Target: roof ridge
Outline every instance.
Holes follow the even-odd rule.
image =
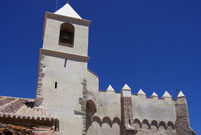
[[[7,96],[0,96],[1,97],[7,98],[11,98],[24,99],[35,100],[35,98],[29,98],[19,97]]]

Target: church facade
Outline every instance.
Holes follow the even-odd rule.
[[[43,38],[43,46],[40,50],[37,87],[35,99],[29,99],[0,96],[0,135],[191,135],[195,133],[190,126],[188,110],[186,99],[181,90],[177,99],[173,99],[167,90],[161,98],[154,92],[151,97],[147,97],[145,92],[141,88],[137,94],[131,93],[131,89],[126,83],[119,94],[109,85],[106,91],[100,91],[98,76],[88,69],[88,36],[90,21],[82,19],[73,9],[68,3],[54,13],[46,12],[44,25]]]

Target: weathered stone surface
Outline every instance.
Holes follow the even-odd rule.
[[[185,96],[182,96],[178,98],[175,104],[176,108],[176,113],[177,117],[176,122],[176,129],[177,135],[192,135],[194,131],[190,128],[190,126],[188,110],[187,104]]]

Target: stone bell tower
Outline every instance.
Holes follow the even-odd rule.
[[[68,3],[60,9],[54,13],[47,12],[45,16],[44,28],[43,33],[43,46],[40,50],[39,65],[39,69],[37,89],[36,96],[35,107],[39,107],[45,108],[56,117],[58,118],[59,122],[59,126],[57,128],[59,135],[65,135],[69,134],[74,135],[78,135],[85,134],[85,125],[84,127],[85,118],[83,110],[83,105],[81,105],[80,100],[83,96],[83,80],[88,89],[98,90],[98,78],[88,70],[87,66],[88,60],[88,33],[90,21],[82,19],[73,9]]]

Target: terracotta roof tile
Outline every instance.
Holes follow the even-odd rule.
[[[6,97],[0,96],[0,117],[4,117],[19,118],[33,119],[38,120],[54,120],[54,118],[46,109],[40,108],[35,108],[33,107],[34,103],[34,99],[17,98],[15,97]]]

